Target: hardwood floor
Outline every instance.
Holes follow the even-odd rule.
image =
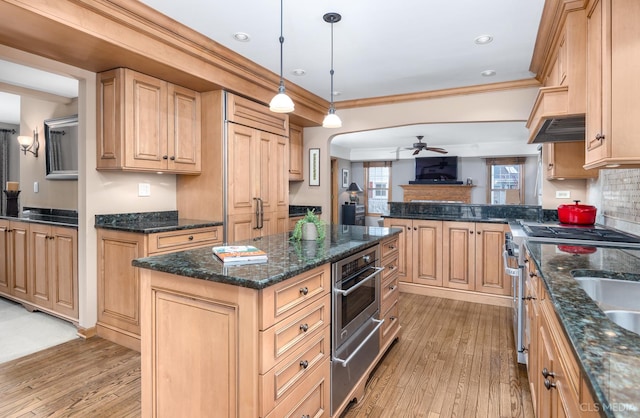
[[[503,417],[534,417],[525,367],[516,363],[511,320],[511,310],[507,308],[401,293],[400,298],[400,317],[402,328],[399,341],[395,343],[370,377],[364,396],[359,403],[353,404],[343,413],[342,418],[371,417],[424,417],[433,418],[464,417],[494,418]]]
[[[402,293],[400,297],[400,316],[403,329],[400,337],[371,376],[364,397],[345,411],[342,418],[365,417],[423,417],[434,418],[457,417],[533,417],[525,369],[516,365],[510,309]],[[76,340],[0,365],[0,417],[140,417],[140,354],[97,337],[86,341]]]

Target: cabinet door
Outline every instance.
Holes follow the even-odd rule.
[[[51,279],[52,255],[50,242],[51,236],[51,226],[35,223],[30,225],[29,232],[29,271],[32,295],[32,301],[39,306],[46,308],[51,308]]]
[[[271,212],[276,211],[278,195],[278,169],[277,165],[279,159],[277,155],[277,136],[267,132],[254,130],[255,140],[254,146],[257,151],[256,157],[257,161],[256,171],[253,172],[254,178],[252,180],[257,188],[254,192],[254,197],[258,197],[262,200],[261,204],[264,212]]]
[[[585,159],[585,145],[584,141],[579,141],[575,142],[569,142],[547,143],[543,143],[544,160],[547,168],[546,177],[548,180],[559,179],[579,179],[596,178],[598,175],[598,169],[585,170],[583,167]]]
[[[28,275],[28,260],[29,248],[28,244],[29,232],[28,223],[17,222],[11,221],[10,224],[12,248],[11,255],[11,270],[12,278],[10,279],[11,287],[11,294],[17,298],[27,301],[32,301],[32,293],[31,284]]]
[[[413,282],[413,262],[413,220],[402,219],[384,218],[384,224],[385,227],[402,229],[402,233],[398,237],[399,244],[398,267],[399,280],[405,282]]]
[[[255,141],[255,131],[254,129],[230,123],[228,125],[228,215],[245,214],[253,214],[256,210],[256,203],[254,198],[258,196],[258,188],[254,181],[259,171],[257,165],[260,152],[259,145]]]
[[[10,276],[11,243],[10,222],[7,220],[0,220],[0,292],[9,295],[11,287]]]
[[[603,1],[596,0],[592,9],[588,15],[587,28],[587,87],[588,91],[587,100],[586,127],[586,154],[585,159],[587,164],[604,158],[606,154],[604,147],[605,142],[600,137],[604,132],[605,129],[603,115],[604,88],[603,55],[603,48],[605,40],[603,21]]]
[[[251,213],[247,214],[229,215],[227,222],[227,233],[226,242],[232,242],[246,240],[254,238],[256,235],[255,229],[256,221],[256,215]]]
[[[125,97],[124,104],[126,113],[125,122],[125,167],[162,170],[167,168],[168,153],[167,148],[167,82],[136,72],[125,70]]]
[[[273,168],[275,181],[276,185],[274,202],[275,202],[275,211],[288,211],[289,201],[289,144],[286,137],[275,135],[275,163]]]
[[[289,151],[289,181],[304,181],[303,168],[303,128],[297,125],[290,124]]]
[[[530,280],[526,280],[525,293],[526,300],[524,305],[525,315],[523,344],[527,358],[527,369],[529,380],[529,384],[532,402],[534,409],[537,409],[537,392],[539,375],[538,360],[538,342],[539,316],[539,310],[537,298],[537,294]]]
[[[414,221],[413,222],[412,240],[413,252],[413,282],[416,283],[438,286],[442,286],[443,282],[442,267],[443,232],[442,221]]]
[[[443,286],[451,288],[469,290],[474,290],[475,260],[475,223],[465,222],[443,222]]]
[[[481,292],[507,296],[512,294],[512,283],[511,278],[504,271],[504,265],[502,256],[505,239],[505,232],[509,229],[507,224],[475,223],[475,285],[474,289]]]
[[[558,407],[557,391],[545,388],[545,379],[552,383],[554,378],[546,378],[541,374],[544,369],[555,373],[558,366],[553,347],[553,343],[544,323],[544,320],[538,330],[539,335],[538,348],[538,370],[534,372],[538,374],[538,386],[536,391],[538,398],[537,417],[554,417]]]
[[[168,138],[168,169],[175,172],[190,173],[199,173],[201,169],[201,113],[200,94],[191,90],[168,83],[168,128],[167,132]]]
[[[51,293],[52,309],[56,312],[77,319],[79,316],[78,299],[77,252],[77,230],[72,228],[56,227],[51,227],[51,264],[50,268],[51,276]]]

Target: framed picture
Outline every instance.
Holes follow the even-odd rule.
[[[349,182],[349,170],[347,169],[342,169],[342,187],[344,188],[348,188],[350,183]]]
[[[320,186],[320,148],[311,148],[309,151],[309,186]]]

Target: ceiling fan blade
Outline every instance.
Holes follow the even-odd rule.
[[[412,155],[415,155],[419,153],[420,151],[420,149],[416,149],[413,153]]]
[[[426,149],[430,151],[439,153],[443,154],[447,154],[449,152],[441,148],[435,148],[427,147]]]

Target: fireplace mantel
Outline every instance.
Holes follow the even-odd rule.
[[[436,201],[459,202],[471,204],[471,191],[474,185],[462,185],[440,184],[409,184],[407,185],[400,185],[404,191],[404,202],[419,201]]]

